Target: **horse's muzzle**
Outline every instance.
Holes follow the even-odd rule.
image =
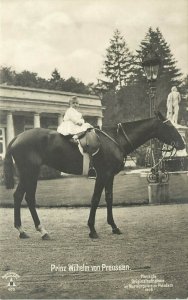
[[[182,141],[183,142],[179,142],[173,143],[173,145],[176,149],[177,150],[181,150],[185,149],[185,143]]]

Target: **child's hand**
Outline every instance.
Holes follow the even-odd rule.
[[[83,126],[84,120],[82,118],[81,121],[80,119],[78,123],[77,121],[77,125],[81,126],[82,124]]]
[[[77,125],[81,126],[83,124],[80,120],[78,123],[77,121]]]

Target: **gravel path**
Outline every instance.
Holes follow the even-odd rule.
[[[118,236],[112,234],[110,228],[106,222],[106,208],[101,208],[97,210],[96,228],[100,238],[96,240],[89,239],[88,234],[87,221],[90,208],[39,208],[38,212],[42,222],[51,235],[51,241],[42,241],[40,234],[35,231],[31,217],[27,208],[22,208],[22,215],[23,225],[26,229],[31,239],[19,240],[17,231],[13,227],[13,208],[1,208],[1,264],[0,297],[8,299],[44,299],[81,298],[102,298],[187,298],[188,294],[187,286],[188,278],[187,256],[188,258],[187,223],[188,204],[170,205],[119,207],[114,207],[114,217],[123,234]],[[9,291],[7,286],[10,279],[2,279],[3,275],[11,271],[17,273],[20,277],[15,282],[15,291]],[[79,268],[86,266],[85,270],[69,270],[69,264],[78,264]],[[51,269],[60,266],[62,271],[51,271]],[[121,270],[110,270],[112,265]],[[150,283],[145,282],[150,279]],[[141,282],[137,280],[146,280]]]

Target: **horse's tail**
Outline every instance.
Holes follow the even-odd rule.
[[[14,168],[12,155],[11,151],[11,147],[13,143],[16,139],[16,136],[9,144],[7,148],[7,149],[4,161],[4,166],[3,164],[4,170],[4,179],[5,185],[7,189],[13,189],[14,187]]]

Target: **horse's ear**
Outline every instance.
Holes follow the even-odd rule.
[[[160,111],[155,111],[154,113],[156,117],[160,119],[161,121],[165,121],[166,119],[161,113]]]

